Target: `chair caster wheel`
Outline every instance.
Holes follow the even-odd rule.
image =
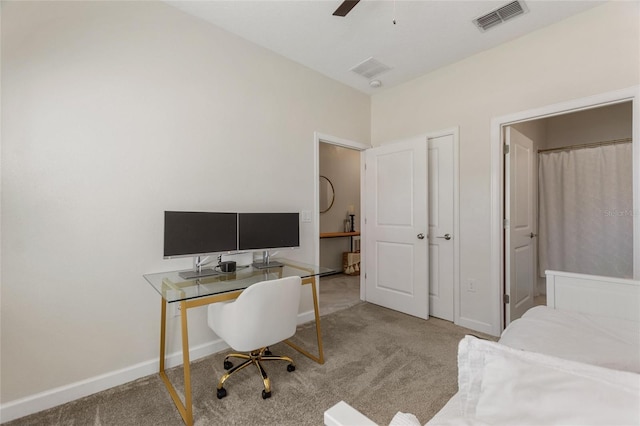
[[[264,390],[262,390],[262,398],[265,399],[270,398],[271,396],[271,392],[267,392]]]
[[[226,389],[222,388],[218,389],[217,390],[217,398],[220,399],[225,398],[223,397],[227,396],[227,392]]]
[[[296,371],[294,370],[296,369],[295,365],[291,364],[290,363],[287,367],[287,371],[290,372]]]
[[[228,370],[232,368],[233,367],[233,363],[227,360],[225,360],[223,365],[225,370]]]

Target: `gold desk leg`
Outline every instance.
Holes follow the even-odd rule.
[[[183,404],[173,385],[170,381],[165,371],[165,357],[166,349],[165,345],[166,327],[166,301],[162,298],[161,318],[162,322],[161,327],[161,332],[160,369],[159,374],[171,396],[186,425],[193,426],[192,398],[190,378],[189,348],[188,344],[187,311],[186,301],[180,301],[181,314],[183,362],[185,403]]]
[[[181,314],[183,353],[184,390],[185,394],[185,398],[186,414],[185,423],[189,426],[193,424],[192,402],[190,364],[187,319],[187,307],[185,301],[181,301]]]
[[[318,349],[318,356],[313,355],[304,349],[288,340],[285,340],[285,343],[307,357],[320,364],[324,364],[324,359],[322,339],[321,330],[319,308],[316,284],[316,277],[307,278],[303,284],[311,284],[314,307],[314,311],[316,327],[316,333]]]
[[[159,368],[159,372],[163,373],[165,369],[165,360],[166,328],[166,302],[164,298],[161,298],[161,320],[160,353],[159,361],[160,363]]]

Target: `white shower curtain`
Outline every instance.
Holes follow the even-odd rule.
[[[539,153],[539,271],[542,278],[546,269],[617,277],[633,277],[633,217],[632,194],[632,143],[617,144],[543,153]]]

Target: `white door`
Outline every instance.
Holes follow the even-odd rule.
[[[428,267],[427,152],[426,138],[413,138],[405,141],[366,150],[365,156],[365,230],[366,244],[364,252],[366,259],[365,283],[366,301],[422,318],[427,319],[429,314],[428,279]]]
[[[532,141],[512,127],[505,127],[505,143],[508,147],[509,152],[505,156],[505,252],[508,256],[505,260],[505,294],[509,297],[505,305],[505,325],[520,317],[530,308],[534,305],[534,297],[536,254],[535,236],[536,229],[535,208],[537,195],[535,191],[535,155]]]
[[[429,244],[429,315],[450,321],[454,321],[454,237],[454,203],[454,139],[452,134],[428,139],[428,155],[429,161],[428,172]]]

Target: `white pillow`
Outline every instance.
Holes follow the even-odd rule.
[[[495,425],[555,425],[640,425],[640,374],[613,370],[535,353],[513,349],[500,344],[467,336],[459,343],[459,383],[464,421],[472,420]]]

